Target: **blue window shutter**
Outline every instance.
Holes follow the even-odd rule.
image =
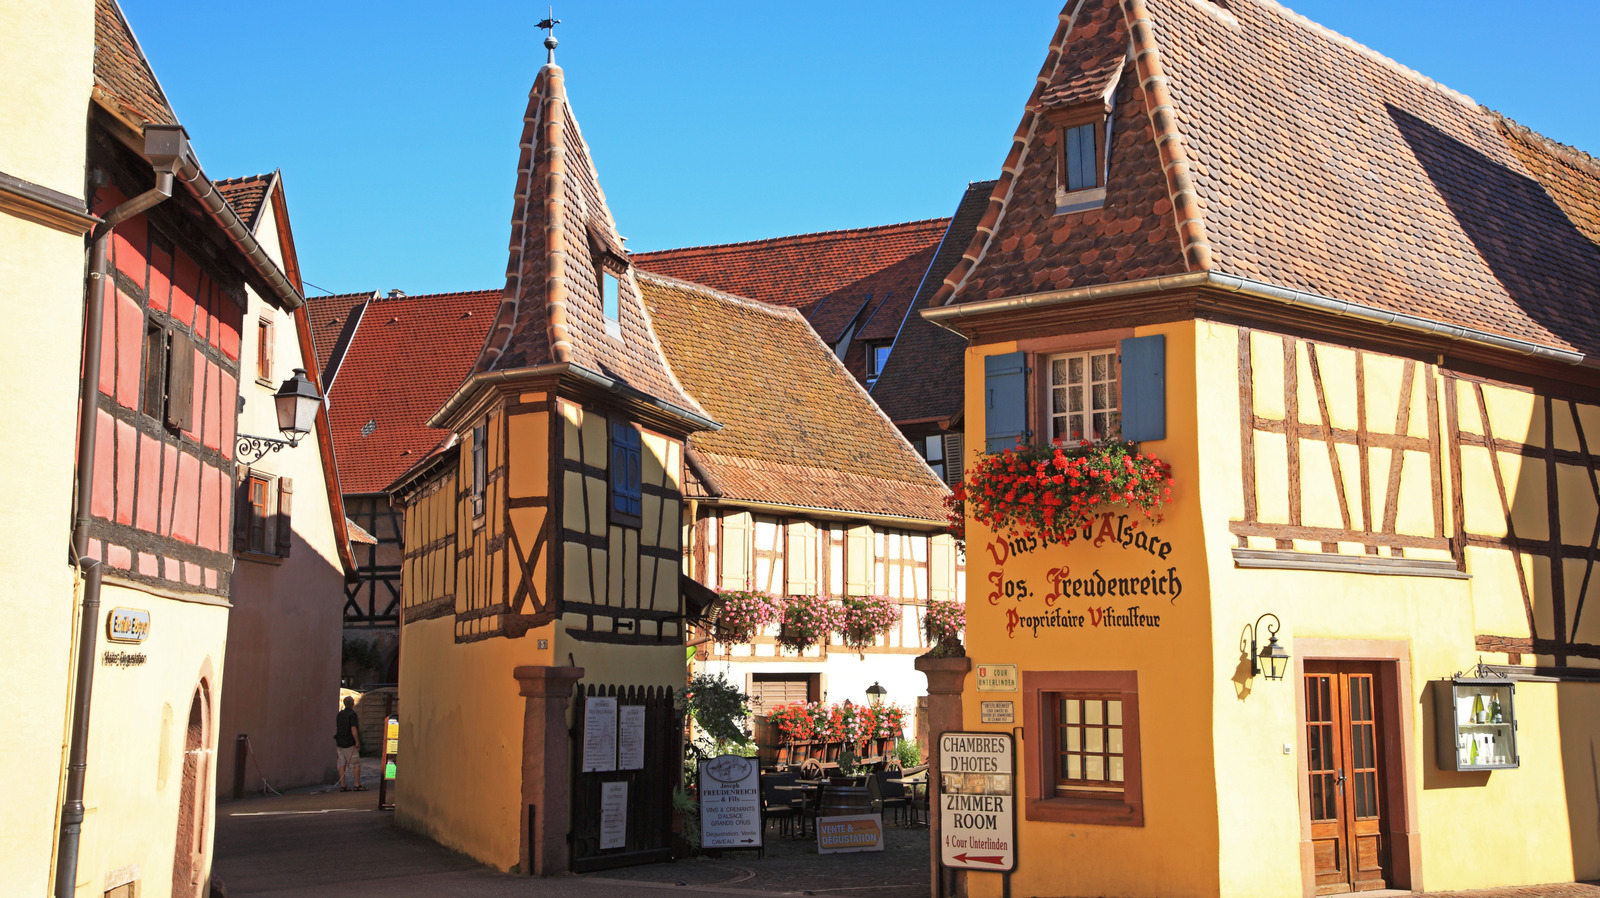
[[[1161,440],[1166,438],[1165,391],[1165,335],[1153,335],[1124,339],[1120,343],[1121,366],[1121,427],[1123,439],[1132,442]]]
[[[993,453],[1012,448],[1027,436],[1025,354],[1020,352],[985,357],[985,452]]]

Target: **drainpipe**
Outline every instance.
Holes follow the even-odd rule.
[[[82,824],[85,814],[83,800],[87,763],[88,737],[102,576],[101,561],[86,558],[91,518],[100,360],[103,337],[103,307],[108,286],[107,247],[114,227],[171,197],[174,186],[174,168],[187,150],[187,138],[180,126],[151,126],[146,129],[144,154],[156,170],[156,186],[112,209],[92,231],[86,290],[85,357],[81,384],[76,483],[76,510],[71,545],[73,561],[85,577],[72,705],[72,724],[66,785],[61,814],[54,893],[57,898],[74,898]]]

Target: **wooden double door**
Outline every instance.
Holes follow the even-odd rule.
[[[1310,811],[1316,893],[1320,895],[1388,888],[1390,864],[1384,736],[1385,711],[1380,702],[1380,664],[1376,662],[1305,661],[1304,690],[1308,779],[1305,798]]]

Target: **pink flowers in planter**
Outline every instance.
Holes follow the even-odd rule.
[[[716,641],[726,645],[747,644],[763,628],[780,620],[783,612],[782,599],[764,592],[752,591],[723,590],[719,592],[720,598],[714,618]]]
[[[825,641],[829,633],[837,629],[842,610],[827,597],[812,595],[792,595],[783,600],[782,619],[779,629],[778,644],[799,653],[819,642]]]
[[[845,646],[856,649],[860,655],[866,647],[874,644],[879,636],[885,633],[901,620],[900,606],[896,600],[881,596],[847,597],[841,600],[841,614],[837,629]]]
[[[960,643],[965,624],[965,606],[963,602],[949,601],[929,601],[924,619],[924,629],[930,643],[937,645],[949,643]]]
[[[874,739],[900,739],[904,733],[906,710],[892,704],[864,705],[809,703],[793,703],[777,706],[767,714],[769,721],[776,725],[785,742],[842,742],[859,748]]]

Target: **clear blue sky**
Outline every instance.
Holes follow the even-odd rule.
[[[1056,23],[1061,0],[781,3],[587,0],[558,7],[558,61],[620,229],[635,252],[949,215],[967,182],[996,176]],[[545,53],[536,27],[546,7],[482,0],[456,4],[323,0],[241,4],[175,0],[123,0],[125,11],[212,178],[283,169],[302,272],[308,281],[334,292],[398,288],[414,293],[501,287],[503,282],[517,150],[527,92]],[[1288,6],[1560,141],[1599,154],[1600,2],[1565,0],[1526,4],[1468,0],[1294,0]]]

